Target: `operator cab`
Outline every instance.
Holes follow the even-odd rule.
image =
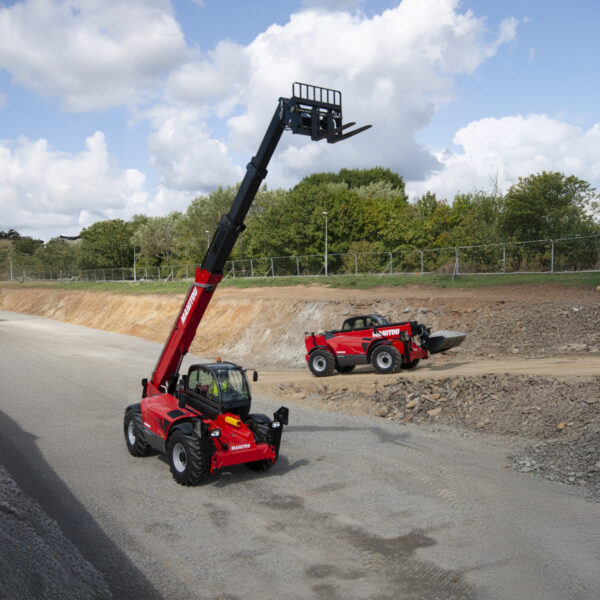
[[[207,364],[198,364],[190,366],[187,376],[184,380],[182,395],[186,403],[200,411],[210,418],[215,418],[217,414],[230,413],[237,415],[243,420],[248,416],[251,404],[251,394],[244,368],[229,362],[218,362]],[[253,379],[256,380],[256,371]]]
[[[371,314],[372,315],[362,315],[349,318],[343,322],[342,331],[348,331],[364,329],[388,325],[388,320],[384,316]]]

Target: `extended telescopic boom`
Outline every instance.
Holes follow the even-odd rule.
[[[144,381],[144,395],[151,395],[165,391],[173,392],[177,382],[180,365],[195,336],[197,328],[204,314],[216,287],[223,277],[223,268],[239,235],[244,230],[244,220],[260,186],[267,173],[267,167],[284,130],[289,128],[293,133],[308,135],[315,141],[326,139],[328,143],[336,143],[353,136],[371,127],[367,125],[345,133],[343,132],[356,123],[342,124],[342,104],[340,91],[299,83],[293,83],[291,98],[280,98],[276,109],[257,153],[248,164],[246,173],[229,212],[221,217],[211,243],[200,267],[196,270],[195,281],[191,286],[149,382]]]

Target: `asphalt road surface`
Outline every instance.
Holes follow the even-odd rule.
[[[133,459],[126,450],[122,429],[124,406],[140,400],[140,379],[150,375],[162,346],[138,339],[0,311],[0,461],[26,493],[33,497],[104,577],[115,598],[274,599],[515,599],[600,599],[600,505],[582,500],[572,488],[502,467],[509,449],[499,442],[443,429],[420,429],[373,418],[351,417],[290,405],[290,425],[285,429],[279,463],[267,474],[256,474],[242,466],[228,469],[197,488],[182,488],[172,480],[167,463],[160,456]],[[271,413],[287,399],[255,398],[254,411]]]

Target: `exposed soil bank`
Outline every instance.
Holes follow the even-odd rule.
[[[417,320],[433,330],[446,329],[465,331],[469,336],[456,353],[463,358],[510,356],[538,357],[600,351],[600,293],[595,291],[549,286],[537,286],[467,289],[422,288],[415,286],[357,291],[312,286],[291,288],[219,289],[209,307],[191,347],[192,353],[209,358],[221,356],[253,366],[287,368],[305,366],[303,340],[305,332],[338,328],[345,317],[363,312],[384,314],[394,321]],[[159,342],[166,341],[184,296],[131,295],[62,290],[0,287],[0,309],[31,314],[84,326],[132,335]]]

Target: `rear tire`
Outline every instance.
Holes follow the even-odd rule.
[[[402,369],[409,369],[407,370],[413,369],[419,364],[420,360],[418,357],[417,359],[413,359],[411,362],[402,364]]]
[[[148,456],[152,450],[151,446],[147,443],[143,437],[142,430],[143,426],[141,414],[131,410],[126,412],[124,419],[124,435],[128,451],[132,456],[137,457]]]
[[[206,476],[206,471],[203,464],[202,453],[199,439],[193,435],[187,435],[180,431],[175,431],[169,439],[167,446],[167,454],[172,475],[176,482],[182,485],[191,486],[197,485]]]
[[[332,353],[326,350],[316,350],[311,353],[308,360],[308,364],[311,371],[315,376],[320,377],[330,376],[334,373],[335,367],[335,359]]]
[[[348,373],[354,370],[355,366],[356,365],[338,366],[340,365],[336,366],[336,370],[340,373]]]
[[[402,362],[401,353],[392,345],[386,345],[388,344],[376,347],[372,354],[371,359],[372,364],[376,371],[383,374],[396,373],[400,370]]]

